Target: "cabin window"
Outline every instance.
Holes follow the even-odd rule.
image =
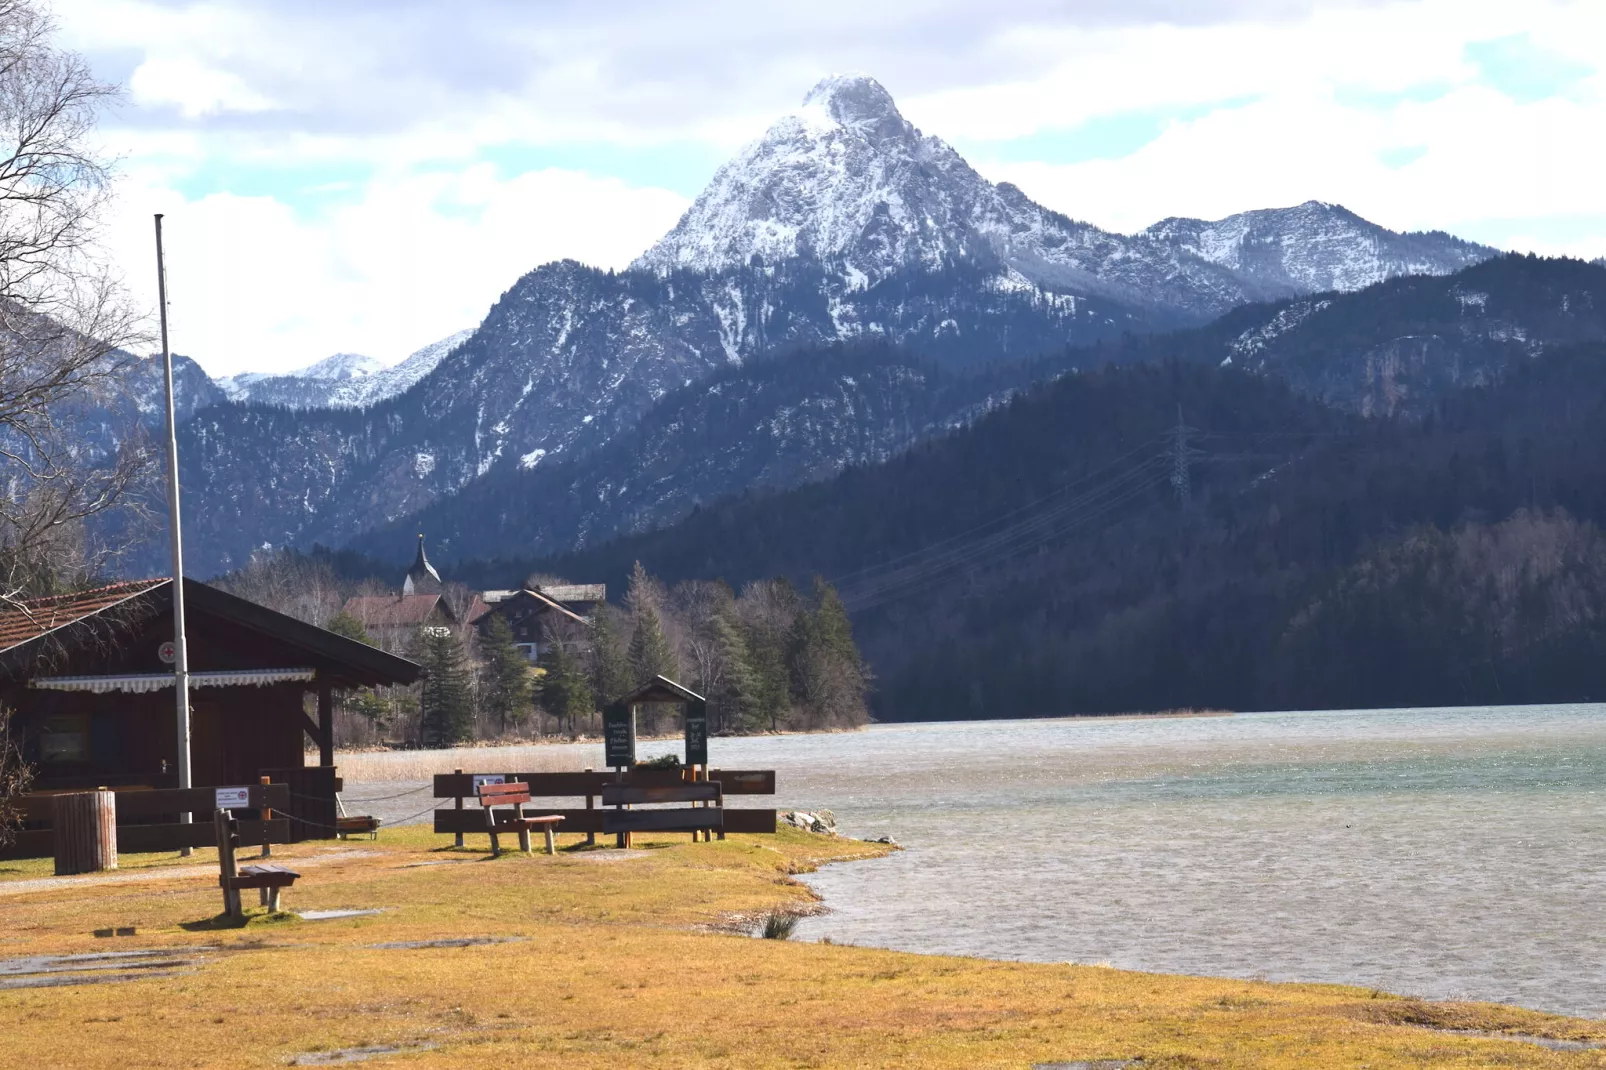
[[[89,757],[90,739],[90,718],[85,714],[59,714],[48,717],[44,722],[40,740],[40,757],[44,763],[67,763],[87,761]]]
[[[531,642],[515,643],[515,646],[523,652],[527,659],[531,664],[535,664],[538,660],[539,656],[539,644]]]

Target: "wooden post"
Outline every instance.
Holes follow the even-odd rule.
[[[115,799],[112,791],[102,790],[62,794],[54,797],[52,822],[55,869],[57,876],[117,869]]]
[[[321,766],[330,767],[335,766],[334,753],[334,740],[332,710],[332,686],[326,683],[321,683],[318,689],[317,696],[319,719],[319,733],[318,738]]]
[[[596,842],[596,836],[594,831],[588,831],[586,834],[588,846],[595,846]],[[586,809],[589,811],[594,809],[594,797],[588,794],[586,797]],[[592,767],[586,767],[584,771],[588,773],[594,772]]]
[[[270,836],[265,823],[260,856],[264,858],[271,857],[271,851]],[[262,822],[266,823],[272,820],[273,812],[271,807],[263,807],[259,815]],[[258,781],[265,789],[271,782],[271,778],[267,776],[261,776]]]
[[[233,918],[239,918],[244,915],[239,890],[230,884],[237,875],[233,822],[228,811],[220,809],[214,812],[214,821],[220,870],[220,883],[223,887],[224,913]]]
[[[464,832],[458,831],[455,835],[455,846],[461,849],[464,845]],[[460,794],[455,800],[455,808],[460,811],[464,809],[463,797]],[[454,774],[459,775],[463,775],[463,770],[459,768],[454,770]],[[494,833],[492,839],[494,848],[495,840]]]

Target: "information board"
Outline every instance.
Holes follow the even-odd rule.
[[[498,785],[506,783],[505,775],[499,774],[477,774],[472,776],[472,786],[476,794],[481,786],[487,784]]]
[[[618,703],[605,708],[604,715],[605,764],[610,767],[633,767],[636,759],[636,737],[634,708],[626,704]]]
[[[221,810],[244,809],[249,807],[249,801],[250,791],[249,787],[220,787],[215,789],[215,808]]]
[[[703,701],[687,701],[685,705],[685,747],[686,751],[685,764],[689,766],[708,765],[707,703]]]

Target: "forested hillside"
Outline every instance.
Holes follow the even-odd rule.
[[[706,507],[675,527],[544,564],[550,571],[616,581],[635,559],[666,578],[721,576],[734,583],[765,575],[821,573],[839,585],[877,679],[876,711],[882,719],[999,716],[1211,705],[1236,709],[1579,699],[1606,693],[1606,546],[1593,524],[1606,519],[1606,345],[1561,347],[1513,366],[1499,383],[1451,393],[1420,420],[1359,417],[1322,406],[1282,384],[1232,368],[1177,361],[1071,375],[1017,400],[966,429],[881,465],[849,471],[828,483]],[[1179,452],[1186,454],[1187,494],[1173,484]],[[525,567],[482,568],[488,583]],[[1191,430],[1176,438],[1178,406]]]

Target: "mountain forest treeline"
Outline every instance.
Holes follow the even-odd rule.
[[[1246,709],[1570,701],[1606,697],[1606,546],[1598,528],[1606,519],[1606,345],[1589,343],[1552,348],[1512,365],[1495,382],[1446,392],[1420,416],[1363,417],[1323,405],[1273,378],[1186,360],[1118,366],[1068,376],[1019,398],[966,428],[887,462],[782,494],[754,494],[699,510],[678,525],[545,562],[541,566],[611,580],[638,560],[665,577],[825,574],[837,585],[877,678],[872,708],[881,719],[998,717],[1209,706]]]

